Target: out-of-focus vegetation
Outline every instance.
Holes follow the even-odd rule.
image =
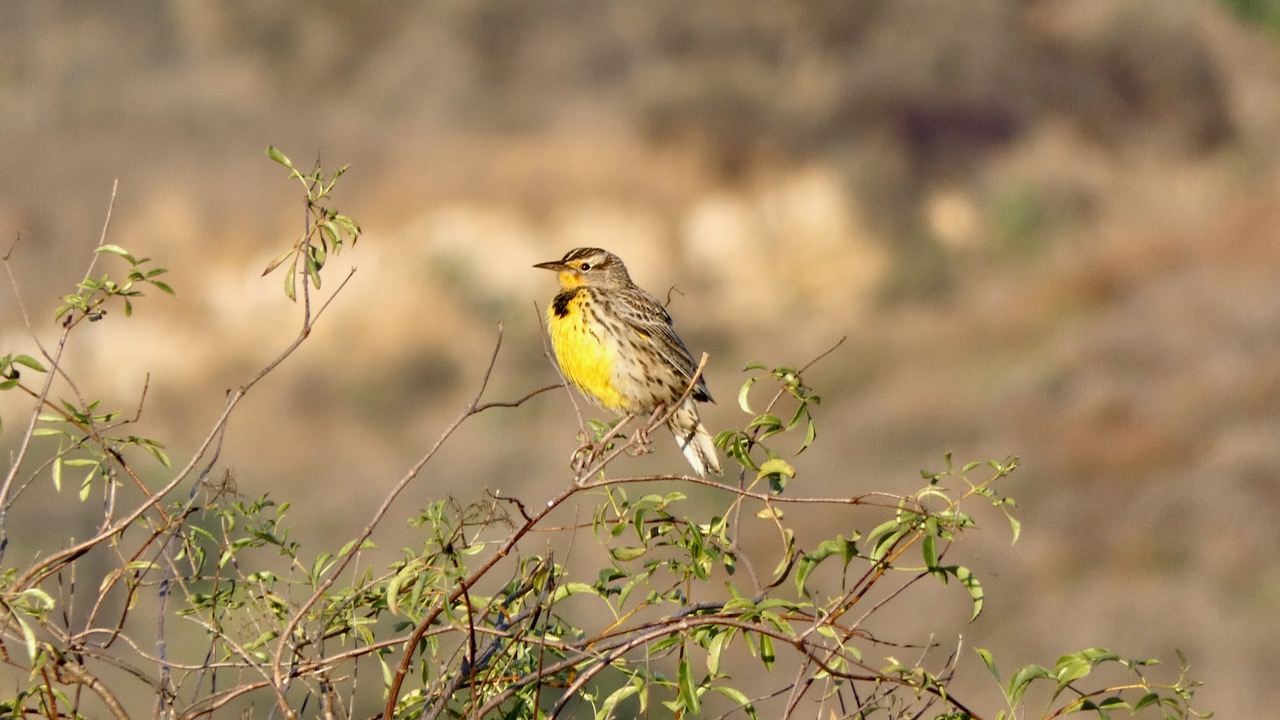
[[[1274,34],[1280,34],[1280,3],[1275,0],[1222,0],[1223,4],[1245,21],[1259,25]]]

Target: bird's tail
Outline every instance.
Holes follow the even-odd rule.
[[[722,474],[722,469],[713,438],[700,421],[694,400],[687,397],[683,404],[670,418],[668,424],[684,456],[699,476],[706,477],[709,473]]]

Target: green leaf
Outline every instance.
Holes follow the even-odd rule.
[[[288,157],[273,145],[269,145],[266,151],[269,158],[275,162],[289,169],[294,169],[294,166]]]
[[[53,483],[57,492],[60,492],[62,488],[62,475],[63,459],[61,455],[57,455],[54,459],[52,467],[52,475]]]
[[[930,572],[937,574],[938,562],[938,554],[936,548],[936,537],[933,535],[925,535],[922,542],[922,552],[925,565]],[[945,581],[945,572],[941,575]]]
[[[1026,689],[1033,680],[1053,677],[1048,669],[1038,664],[1032,664],[1024,667],[1015,672],[1009,682],[1007,697],[1010,705],[1017,705]]]
[[[261,276],[264,276],[270,273],[283,262],[293,256],[297,251],[296,249],[291,247],[280,254],[271,260],[263,271]]]
[[[332,222],[325,222],[320,225],[321,236],[333,247],[340,247],[341,243],[341,237],[337,226]],[[320,248],[320,255],[316,258],[322,265],[325,259],[323,248]]]
[[[758,715],[752,703],[745,693],[731,686],[715,686],[710,689],[728,698],[739,706],[747,715],[755,720],[758,720]]]
[[[340,224],[350,237],[351,243],[354,246],[363,232],[360,227],[353,219],[341,214],[334,216],[334,220]]]
[[[162,446],[158,444],[151,444],[149,443],[144,446],[147,451],[157,459],[164,467],[169,468],[171,467],[171,461],[164,451]]]
[[[701,705],[693,679],[690,664],[687,658],[681,658],[678,669],[678,699],[683,707],[687,709],[690,714],[696,716],[701,714]]]
[[[979,581],[968,568],[961,566],[956,566],[953,572],[955,576],[968,591],[971,596],[973,603],[973,609],[970,620],[971,622],[979,616],[983,608],[984,602],[984,592]]]
[[[717,446],[723,448],[726,454],[747,469],[758,469],[751,457],[749,451],[749,439],[741,432],[734,430],[722,432],[716,439]]]
[[[1154,692],[1149,692],[1140,698],[1133,706],[1133,712],[1135,713],[1139,712],[1149,706],[1157,703],[1161,700],[1159,694]]]
[[[846,566],[857,550],[854,541],[839,535],[836,539],[823,541],[815,551],[803,555],[799,561],[797,566],[796,587],[798,592],[804,595],[808,595],[806,588],[807,579],[817,565],[833,555],[840,554],[843,558]]]
[[[746,429],[750,430],[759,427],[765,428],[765,437],[779,431],[783,428],[782,421],[775,415],[767,413],[759,416],[753,419]]]
[[[791,478],[795,477],[795,471],[793,466],[785,460],[776,457],[768,460],[761,464],[760,468],[757,475],[757,480],[772,476]]]
[[[92,458],[73,458],[64,460],[66,466],[71,467],[95,467],[100,465],[100,460]]]
[[[388,611],[394,615],[399,615],[399,598],[403,585],[410,580],[415,580],[422,575],[421,559],[416,559],[405,564],[389,582],[386,589],[386,600]],[[320,564],[322,558],[318,557],[312,569],[310,577],[315,581],[319,578]]]
[[[551,601],[553,604],[565,598],[573,595],[585,593],[599,594],[594,586],[580,582],[569,582],[557,586],[552,596]]]
[[[882,560],[899,540],[909,532],[910,528],[897,519],[886,521],[871,531],[868,535],[868,540],[872,546],[869,556],[873,560]]]
[[[740,389],[738,399],[739,405],[743,412],[754,416],[754,414],[749,405],[749,393],[752,387],[760,378],[750,378],[743,383]],[[752,368],[749,364],[748,369]]]
[[[286,273],[284,280],[284,290],[287,297],[292,301],[296,301],[296,290],[295,286],[296,280],[296,272],[292,270]]]
[[[20,597],[28,601],[28,605],[39,610],[48,610],[53,608],[56,604],[54,598],[45,591],[38,588],[29,588],[19,593]],[[34,598],[35,603],[30,602],[29,598]]]
[[[135,266],[139,261],[126,250],[118,245],[110,244],[104,244],[95,249],[93,253],[108,253],[117,255],[125,259]]]
[[[1011,544],[1016,543],[1020,536],[1021,528],[1021,524],[1012,514],[1005,513],[1010,525],[1012,535]]]
[[[776,656],[771,636],[764,634],[760,634],[759,638],[760,654],[761,661],[767,669],[772,669],[776,659]]]
[[[726,630],[714,634],[706,644],[705,647],[707,654],[707,669],[709,676],[714,677],[718,675],[721,662],[721,655],[723,650],[731,636],[731,631]]]
[[[797,456],[810,446],[816,440],[816,425],[812,420],[808,420],[805,438],[803,442],[796,452]]]
[[[788,612],[796,612],[800,609],[795,601],[779,598],[768,598],[757,604],[756,608],[761,611],[768,611],[775,610],[780,608]],[[775,622],[775,626],[782,627]]]
[[[18,622],[28,654],[28,658],[34,668],[38,657],[39,651],[38,643],[33,630],[25,619],[15,614],[11,616]]]
[[[19,364],[41,373],[47,373],[47,371],[43,365],[29,355],[20,354],[15,356],[11,359],[13,363]]]
[[[596,720],[608,720],[618,717],[616,713],[617,705],[626,699],[637,694],[638,690],[637,686],[633,684],[625,684],[610,694],[603,702],[600,708],[595,715]]]
[[[319,274],[319,265],[313,257],[309,256],[305,260],[306,271],[312,286],[318,289],[321,287],[321,278]]]
[[[268,642],[277,638],[279,634],[273,630],[267,630],[263,632],[256,638],[248,643],[244,647],[245,650],[255,650],[263,646]]]
[[[614,559],[622,562],[631,561],[644,555],[649,550],[644,547],[623,547],[619,548],[614,548],[610,550],[610,554]]]
[[[781,520],[783,517],[783,513],[780,509],[770,506],[761,509],[754,514],[756,518],[768,520]]]
[[[1061,686],[1065,686],[1074,681],[1089,675],[1092,669],[1091,665],[1086,661],[1079,659],[1075,659],[1062,663],[1055,667],[1055,677]]]
[[[1112,696],[1102,700],[1101,702],[1097,703],[1097,707],[1102,710],[1131,709],[1129,704],[1120,696]]]
[[[313,584],[317,584],[322,575],[334,564],[330,562],[334,556],[327,552],[321,552],[315,559],[309,572],[309,576]],[[344,552],[340,552],[339,555],[345,554],[345,548]]]
[[[982,648],[975,648],[975,651],[989,671],[998,683],[1003,684],[1003,682],[996,667],[994,657],[989,650]]]

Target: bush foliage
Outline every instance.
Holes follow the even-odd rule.
[[[1188,717],[1195,684],[1183,672],[1159,681],[1148,676],[1150,664],[1094,647],[1001,675],[990,651],[927,638],[887,637],[868,629],[915,585],[935,582],[966,598],[974,619],[984,610],[984,587],[972,570],[952,560],[952,548],[986,516],[1007,523],[1016,541],[1020,527],[1000,483],[1018,467],[1016,458],[955,466],[950,456],[911,493],[823,497],[797,493],[795,454],[819,451],[817,396],[801,367],[750,365],[738,399],[745,422],[715,440],[737,467],[737,479],[722,483],[683,475],[627,476],[614,473],[616,457],[641,452],[659,417],[637,430],[590,422],[560,490],[548,498],[515,498],[493,491],[437,500],[407,519],[418,541],[390,562],[373,561],[392,504],[462,424],[482,412],[516,412],[543,387],[513,401],[485,401],[485,389],[501,346],[501,328],[474,398],[392,487],[359,534],[318,552],[291,539],[287,500],[240,497],[219,460],[224,431],[242,399],[284,363],[311,334],[328,304],[312,305],[329,257],[355,244],[360,226],[331,207],[331,193],[343,172],[301,171],[273,147],[267,153],[302,185],[307,213],[306,229],[263,272],[284,269],[284,295],[300,304],[299,331],[270,362],[232,391],[196,452],[174,465],[161,441],[128,433],[138,415],[107,409],[84,393],[62,356],[84,323],[100,321],[117,305],[128,315],[151,290],[172,294],[162,269],[101,237],[91,269],[54,315],[61,332],[49,348],[30,330],[34,349],[0,357],[0,387],[9,412],[29,406],[23,425],[4,428],[13,446],[0,490],[0,660],[19,680],[15,694],[0,701],[3,717],[127,717],[149,706],[156,717],[197,718],[252,712],[275,717],[492,718],[589,717],[1051,718],[1086,710],[1094,716]],[[28,557],[13,557],[7,516],[43,511],[24,502],[24,488],[48,481],[57,488],[57,502],[83,506],[102,501],[95,531],[87,538],[66,537]],[[988,668],[1005,700],[1000,707],[979,707],[951,690],[956,671],[965,664]],[[124,261],[123,281],[96,267]],[[574,515],[581,505],[595,509],[588,519]]]

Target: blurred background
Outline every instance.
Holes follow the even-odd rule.
[[[797,459],[797,493],[909,491],[952,450],[959,461],[1021,456],[1022,468],[1005,490],[1017,497],[1024,535],[1013,548],[997,514],[962,552],[987,587],[986,616],[966,626],[967,598],[955,587],[921,601],[920,627],[993,649],[1005,669],[1095,644],[1172,663],[1180,649],[1205,685],[1195,703],[1224,717],[1269,717],[1280,650],[1280,565],[1274,553],[1280,481],[1280,3],[1268,0],[830,0],[826,2],[385,2],[180,0],[105,4],[67,1],[0,5],[0,240],[22,237],[10,260],[36,336],[47,344],[58,334],[51,313],[84,271],[119,180],[107,239],[170,269],[177,298],[153,297],[78,332],[65,363],[86,394],[132,410],[150,374],[145,416],[135,432],[165,440],[178,466],[210,429],[225,396],[288,343],[300,314],[262,269],[302,226],[299,188],[263,152],[274,143],[300,166],[350,164],[334,203],[364,226],[359,245],[331,261],[325,295],[349,266],[359,268],[303,349],[246,401],[231,425],[222,459],[242,494],[289,500],[300,541],[329,542],[359,530],[387,491],[475,392],[502,322],[506,334],[487,398],[507,401],[556,380],[540,339],[539,312],[555,292],[554,278],[529,266],[586,244],[618,252],[642,286],[665,298],[691,351],[711,353],[708,382],[720,402],[703,413],[713,432],[745,422],[734,401],[746,362],[800,365],[849,338],[806,376],[821,395],[818,444]],[[403,496],[391,522],[448,493],[468,503],[486,486],[535,502],[563,484],[577,426],[567,394],[559,391],[471,420]],[[0,293],[0,352],[37,352],[12,291]],[[624,472],[685,470],[674,444],[658,437],[653,456],[622,460]],[[28,404],[3,397],[0,449],[11,448]],[[61,537],[92,527],[95,507],[58,519]],[[15,548],[33,534],[49,517],[14,518]]]

